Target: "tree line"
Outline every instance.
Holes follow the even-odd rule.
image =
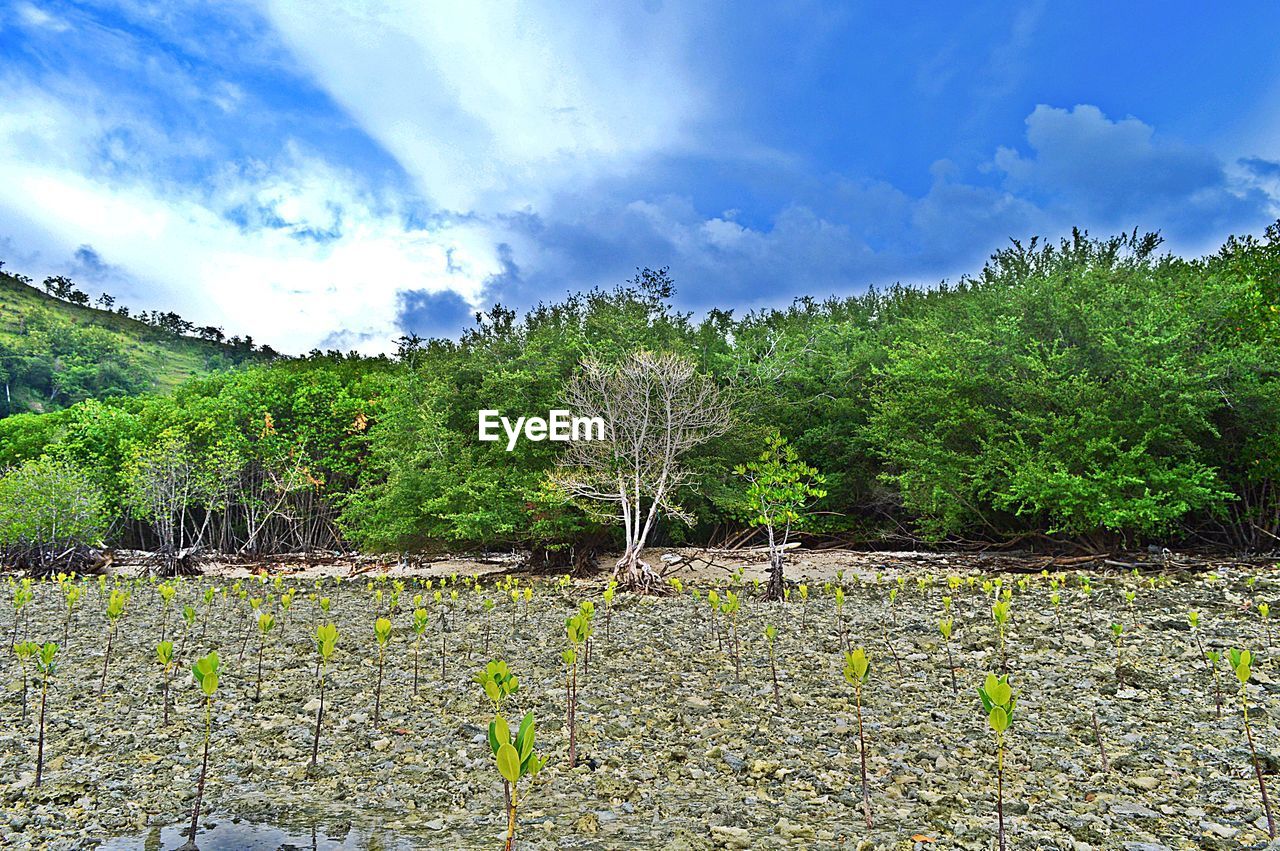
[[[535,559],[563,562],[603,548],[631,553],[635,544],[731,542],[764,517],[785,517],[786,531],[873,545],[978,543],[1100,550],[1159,544],[1269,551],[1280,538],[1280,227],[1277,222],[1260,237],[1229,238],[1213,255],[1186,259],[1162,252],[1159,236],[1132,233],[1099,239],[1077,232],[1059,242],[1013,242],[974,275],[927,289],[896,286],[823,302],[803,297],[784,309],[692,315],[673,308],[674,282],[666,269],[643,269],[630,281],[518,312],[495,305],[456,341],[404,337],[392,358],[321,355],[252,366],[190,381],[172,395],[86,401],[64,411],[0,419],[0,478],[57,475],[80,493],[72,503],[93,518],[72,537],[176,552],[192,546],[242,554],[348,548],[391,553],[479,547],[528,549]],[[629,460],[574,445],[520,440],[514,448],[476,440],[477,410],[494,409],[513,416],[654,393],[639,363],[646,357],[680,379],[703,407],[705,432],[690,432],[664,485],[603,508],[595,497]],[[15,546],[16,504],[0,484],[0,546]],[[802,494],[801,507],[775,504],[789,491]],[[641,580],[646,567],[636,557],[627,566]],[[761,471],[775,478],[762,496]]]

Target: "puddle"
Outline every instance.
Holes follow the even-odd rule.
[[[318,825],[300,830],[228,817],[220,819],[210,815],[207,825],[202,823],[196,837],[199,851],[347,851],[409,851],[416,847],[402,837],[393,836],[384,831],[361,829],[350,826]],[[152,828],[140,833],[109,839],[97,846],[99,851],[175,851],[185,845],[187,824]]]

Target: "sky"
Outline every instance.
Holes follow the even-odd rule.
[[[65,273],[93,296],[106,291],[135,309],[167,309],[296,354],[314,348],[382,352],[402,333],[454,337],[493,302],[522,307],[626,280],[640,266],[670,266],[680,307],[694,311],[782,306],[797,296],[849,295],[896,282],[925,285],[971,273],[1012,238],[1062,237],[1075,225],[1098,235],[1138,229],[1163,233],[1168,249],[1188,256],[1211,251],[1229,234],[1261,233],[1280,213],[1280,4],[1172,2],[885,4],[815,2],[616,0],[607,3],[380,0],[85,2],[0,0],[0,261],[36,279]]]

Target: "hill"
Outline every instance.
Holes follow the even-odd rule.
[[[269,348],[255,349],[251,340],[222,341],[220,328],[196,328],[174,314],[142,314],[143,319],[130,316],[126,308],[110,310],[111,300],[101,309],[88,305],[88,298],[64,279],[54,279],[49,293],[32,286],[26,277],[0,271],[0,417],[23,412],[45,412],[64,408],[84,399],[167,392],[192,376],[224,370],[245,362],[269,359],[275,355]],[[189,335],[192,331],[204,334],[208,339]]]

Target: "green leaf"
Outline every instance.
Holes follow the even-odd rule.
[[[535,738],[534,715],[531,710],[524,716],[516,736],[515,744],[522,762],[526,761],[532,752]]]
[[[1003,707],[998,705],[991,708],[988,718],[991,728],[997,732],[1002,733],[1007,730],[1010,722],[1010,718]]]
[[[521,762],[515,748],[509,743],[503,743],[496,754],[496,761],[501,775],[509,782],[513,784],[517,783],[521,775]]]

